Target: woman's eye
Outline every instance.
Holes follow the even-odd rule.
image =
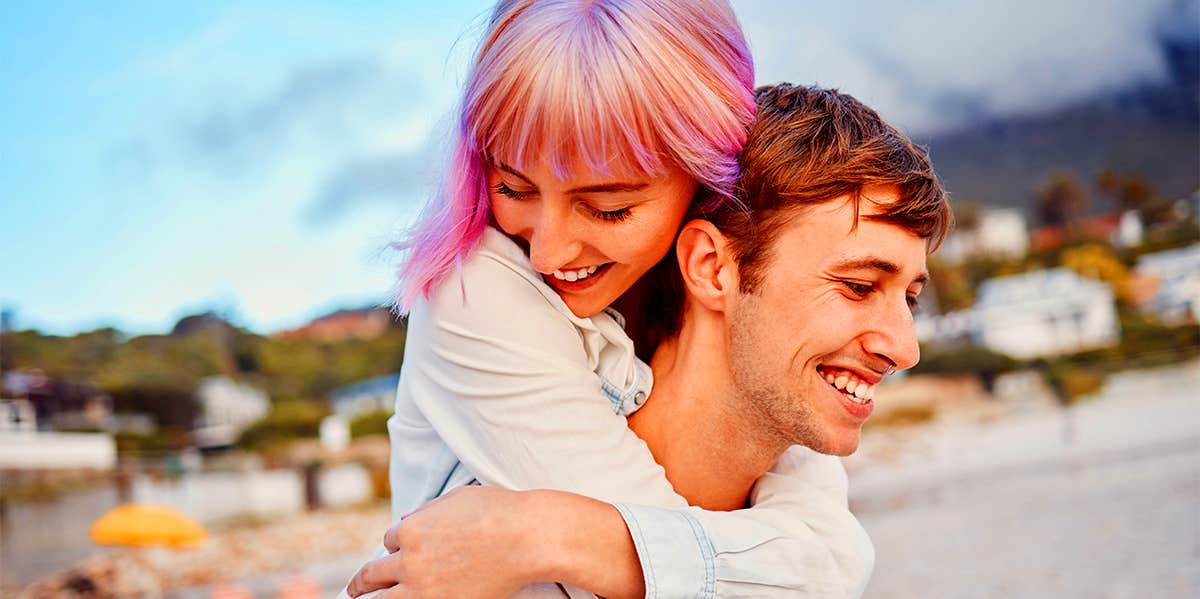
[[[594,218],[607,222],[621,222],[626,220],[631,214],[631,209],[627,207],[614,210],[601,210],[589,207],[589,210]]]
[[[501,182],[491,187],[496,194],[515,199],[524,199],[534,194],[533,192],[525,191],[518,191],[513,189],[503,182]]]

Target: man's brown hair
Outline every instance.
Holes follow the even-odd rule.
[[[752,293],[758,285],[771,248],[787,220],[797,215],[797,209],[850,195],[858,215],[864,186],[895,186],[899,192],[898,202],[878,207],[883,213],[862,218],[893,223],[928,241],[931,252],[938,247],[948,231],[952,219],[948,201],[933,170],[926,151],[883,120],[874,110],[838,90],[785,84],[757,88],[756,97],[758,111],[740,160],[741,172],[736,194],[742,206],[722,209],[700,216],[713,222],[729,240],[739,267],[742,292]]]
[[[895,186],[899,191],[898,201],[878,207],[882,213],[861,217],[895,224],[927,240],[930,253],[939,246],[953,222],[949,204],[925,151],[852,96],[831,89],[783,83],[756,89],[757,114],[740,160],[740,178],[735,193],[740,205],[728,202],[711,212],[691,215],[712,221],[729,241],[738,265],[741,292],[754,293],[775,241],[790,218],[802,217],[802,208],[849,195],[858,214],[864,186]],[[652,272],[647,300],[643,304],[644,321],[651,326],[640,346],[644,353],[678,331],[684,290],[673,255],[669,255]]]

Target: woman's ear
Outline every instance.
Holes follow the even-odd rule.
[[[682,226],[676,246],[677,260],[687,296],[712,311],[724,311],[727,295],[738,289],[737,268],[726,239],[716,226],[707,220],[695,219]]]

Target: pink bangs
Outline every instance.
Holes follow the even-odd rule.
[[[499,3],[464,90],[457,145],[442,192],[431,202],[408,241],[399,245],[410,252],[401,272],[397,309],[404,312],[419,293],[425,293],[473,250],[491,218],[485,179],[489,162],[497,159],[520,170],[543,159],[562,177],[581,167],[600,174],[655,174],[673,163],[696,179],[706,191],[697,198],[707,205],[731,200],[737,176],[737,160],[754,113],[753,68],[746,43],[731,9],[725,1],[627,0],[513,0]]]

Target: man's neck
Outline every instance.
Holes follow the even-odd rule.
[[[744,507],[754,482],[773,465],[786,446],[760,427],[753,425],[732,385],[722,332],[710,322],[685,325],[678,336],[661,343],[651,362],[655,380],[651,399],[629,419],[629,425],[648,445],[656,460],[665,468],[667,477],[678,492],[693,505],[715,510],[729,510]]]

